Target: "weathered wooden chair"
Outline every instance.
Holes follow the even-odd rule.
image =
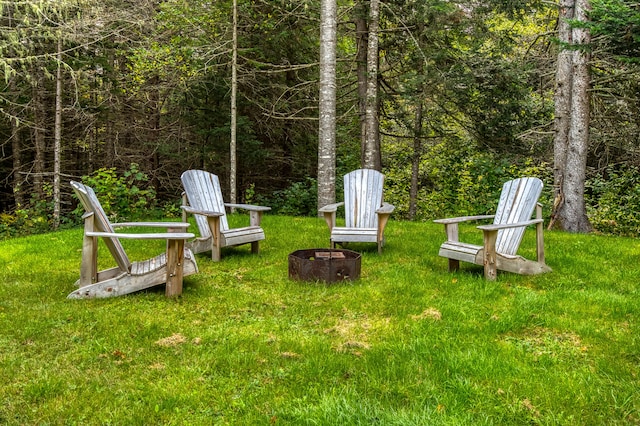
[[[336,243],[359,242],[370,242],[377,243],[380,254],[384,243],[384,230],[389,218],[395,207],[389,203],[383,202],[383,193],[384,175],[376,170],[368,169],[359,169],[344,175],[344,202],[327,205],[319,209],[323,214],[330,231],[331,248],[335,248]],[[345,227],[336,227],[336,215],[337,209],[343,205],[345,210]]]
[[[174,296],[182,293],[183,277],[199,272],[192,252],[184,247],[185,239],[193,238],[194,234],[183,232],[188,227],[188,223],[146,222],[111,224],[92,188],[81,183],[72,181],[71,184],[86,212],[84,216],[84,235],[80,279],[75,283],[80,287],[67,297],[73,299],[114,297],[130,293],[161,284],[166,283],[165,295]],[[119,239],[167,239],[166,252],[148,260],[131,263]],[[98,238],[102,238],[118,266],[98,272],[97,262],[98,247]],[[166,228],[168,232],[158,233],[117,233],[113,230],[125,227],[139,227]]]
[[[541,179],[526,177],[509,181],[504,184],[497,209],[495,215],[470,216],[435,220],[436,223],[444,224],[447,240],[440,247],[439,255],[449,259],[449,271],[458,270],[460,260],[484,266],[484,274],[487,279],[495,280],[498,269],[519,274],[531,275],[552,271],[545,263],[544,253],[542,207],[538,202],[543,186]],[[483,232],[484,242],[483,246],[464,243],[459,241],[458,224],[463,222],[493,218],[493,224],[477,226]],[[528,260],[516,254],[518,250],[527,226],[536,224],[537,261]],[[530,219],[535,208],[536,218]]]
[[[186,221],[186,214],[190,213],[194,215],[200,236],[188,244],[195,253],[211,251],[213,261],[220,261],[222,247],[233,246],[251,243],[251,253],[259,253],[259,241],[265,240],[265,234],[260,225],[263,212],[270,210],[270,207],[258,206],[246,204],[238,204],[224,203],[218,177],[211,173],[200,170],[189,170],[182,173],[181,180],[184,188],[183,199],[183,221]],[[250,211],[250,226],[230,229],[224,207],[241,209]]]

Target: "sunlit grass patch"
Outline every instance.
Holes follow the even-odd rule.
[[[551,330],[543,328],[535,328],[531,330],[527,330],[522,336],[506,336],[503,340],[504,343],[515,346],[525,354],[532,356],[538,360],[543,357],[553,360],[584,358],[588,352],[588,347],[577,334],[569,332],[555,332]]]

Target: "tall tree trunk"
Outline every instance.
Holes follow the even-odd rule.
[[[140,132],[140,137],[143,138],[142,144],[146,147],[147,151],[144,163],[139,164],[142,170],[149,170],[149,183],[157,193],[160,189],[160,181],[158,177],[161,165],[159,153],[162,142],[163,144],[161,131],[162,115],[162,103],[165,98],[163,93],[160,88],[162,83],[162,79],[159,75],[155,75],[149,78],[150,88],[147,92],[146,120],[146,132]],[[137,160],[126,159],[127,161],[132,162]]]
[[[360,128],[361,164],[364,162],[365,154],[367,127],[366,113],[367,85],[367,58],[368,40],[367,9],[365,0],[359,0],[354,9],[354,21],[356,33],[356,61],[358,86],[358,108]]]
[[[555,197],[550,226],[572,232],[589,232],[592,228],[587,216],[584,195],[589,136],[590,97],[589,99],[590,77],[589,62],[590,56],[584,47],[590,42],[589,30],[582,28],[571,28],[568,19],[587,20],[587,12],[590,8],[588,0],[563,0],[560,6],[559,37],[561,43],[556,76],[555,116],[556,133],[554,143],[554,185]]]
[[[120,136],[120,125],[115,118],[119,116],[125,116],[125,107],[123,102],[118,102],[115,98],[105,113],[104,120],[104,124],[98,122],[98,130],[103,124],[105,128],[104,142],[101,140],[99,132],[97,132],[96,147],[102,145],[101,150],[103,154],[102,158],[98,159],[92,155],[90,158],[91,172],[102,167],[111,167],[115,164]],[[109,88],[113,88],[114,82],[118,80],[118,75],[126,73],[119,69],[119,63],[124,62],[114,51],[110,51],[108,57],[109,66],[107,70],[114,70],[106,72],[104,76],[99,76],[102,79],[101,84],[108,84]]]
[[[379,131],[378,108],[378,40],[379,14],[379,0],[370,0],[370,15],[368,37],[367,60],[367,83],[366,106],[366,132],[364,154],[362,161],[363,167],[381,171],[381,165],[380,140]]]
[[[23,145],[19,115],[15,105],[10,108],[11,143],[12,159],[12,184],[14,201],[14,205],[17,210],[25,207],[25,195],[24,180],[22,176],[22,145]],[[14,28],[14,20],[13,15],[15,4],[8,4],[5,10],[10,28]],[[16,78],[12,78],[9,82],[10,93],[18,93],[18,86],[16,83]],[[11,52],[9,56],[14,56],[15,52],[8,50]]]
[[[33,193],[36,200],[44,200],[44,188],[46,164],[46,130],[47,126],[44,87],[44,77],[37,67],[33,67],[32,78],[33,76],[32,90],[33,94],[32,96],[34,119],[33,137],[35,150],[33,168]]]
[[[554,205],[560,206],[564,199],[563,190],[564,175],[566,164],[566,156],[571,120],[572,61],[572,52],[568,47],[572,42],[572,34],[569,20],[573,18],[575,0],[561,0],[558,23],[558,39],[560,44],[556,67],[556,83],[554,100],[555,106],[554,170]]]
[[[414,118],[415,120],[413,132],[413,147],[411,171],[411,176],[409,206],[409,219],[414,220],[417,213],[418,186],[420,167],[420,162],[422,157],[423,145],[423,116],[425,93],[425,86],[423,82],[419,82],[417,86],[415,98],[416,102]],[[420,75],[424,75],[425,65],[423,61],[418,61],[416,72]],[[422,33],[425,24],[419,24],[417,26],[419,33]]]
[[[589,65],[590,55],[585,48],[590,42],[589,30],[584,28],[573,28],[572,33],[572,42],[581,48],[573,51],[573,71],[571,103],[571,125],[569,131],[569,148],[566,154],[566,169],[564,181],[564,213],[561,217],[564,230],[572,232],[590,232],[592,228],[586,213],[584,195],[588,149],[589,145],[590,105],[589,91],[591,82]],[[586,21],[588,11],[590,7],[588,0],[576,0],[576,9],[574,18],[580,21]]]
[[[321,5],[320,40],[320,78],[319,101],[318,170],[318,208],[335,202],[336,135],[336,58],[337,28],[337,9],[336,0],[322,0]]]
[[[237,51],[238,47],[237,32],[237,0],[233,0],[233,20],[232,53],[232,67],[231,90],[231,120],[230,151],[230,203],[237,203],[237,194],[236,196],[237,186],[236,182],[237,174],[237,159],[236,155],[237,151],[237,143],[236,139],[237,135],[236,131],[237,123],[237,111],[236,107],[237,85]]]
[[[411,173],[409,208],[409,220],[414,220],[417,212],[418,185],[419,169],[422,151],[422,127],[423,103],[421,99],[417,103],[415,114],[414,137]]]
[[[57,66],[56,83],[55,117],[54,130],[54,161],[53,184],[53,200],[54,204],[53,215],[53,228],[58,229],[60,222],[60,190],[61,158],[61,141],[62,119],[62,39],[59,37],[57,49],[57,58],[58,62]]]
[[[18,118],[12,117],[10,121],[11,123],[12,134],[11,138],[12,142],[12,158],[13,192],[15,208],[20,209],[24,207],[25,203],[25,197],[24,180],[22,177],[22,142],[21,131]]]

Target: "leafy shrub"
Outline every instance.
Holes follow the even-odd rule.
[[[175,201],[168,201],[163,204],[161,211],[158,213],[164,218],[180,218],[182,215],[181,203],[182,204],[181,200],[177,200]]]
[[[313,178],[307,178],[303,181],[293,183],[286,189],[274,192],[272,197],[259,203],[270,206],[275,214],[295,216],[313,216],[317,214],[317,180]]]
[[[96,171],[91,175],[82,177],[82,182],[93,188],[97,195],[106,214],[114,220],[130,220],[142,217],[148,217],[151,211],[156,208],[156,195],[155,190],[147,185],[149,178],[144,172],[140,171],[136,163],[131,163],[129,170],[125,171],[122,176],[118,176],[115,168],[102,168]],[[80,205],[76,210],[76,214],[82,215],[82,208]]]
[[[53,198],[53,190],[50,184],[43,185],[43,191],[45,195],[45,199],[39,199],[34,195],[28,207],[16,209],[14,212],[4,212],[0,214],[0,239],[24,235],[36,234],[49,232],[52,226]]]
[[[594,228],[600,232],[623,235],[638,235],[640,231],[640,170],[636,167],[629,167],[619,171],[614,167],[609,167],[605,176],[598,176],[590,178],[586,183],[587,195],[586,199],[589,218]]]
[[[552,189],[552,168],[546,163],[523,157],[508,157],[487,151],[481,152],[472,144],[461,141],[450,142],[428,146],[428,152],[424,154],[420,164],[419,191],[416,202],[417,206],[416,220],[428,220],[444,217],[491,213],[495,210],[503,183],[509,179],[525,176],[533,176],[541,178],[545,183],[545,191],[543,195],[543,203],[548,202]],[[411,159],[406,148],[399,149],[390,156],[390,167],[385,170],[385,199],[396,206],[395,218],[409,219],[409,190],[411,175]]]

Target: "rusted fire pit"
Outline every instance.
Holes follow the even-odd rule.
[[[295,251],[289,255],[289,278],[307,281],[323,281],[331,283],[348,280],[355,280],[360,277],[361,265],[361,254],[350,250],[318,248],[316,249],[306,249]]]

